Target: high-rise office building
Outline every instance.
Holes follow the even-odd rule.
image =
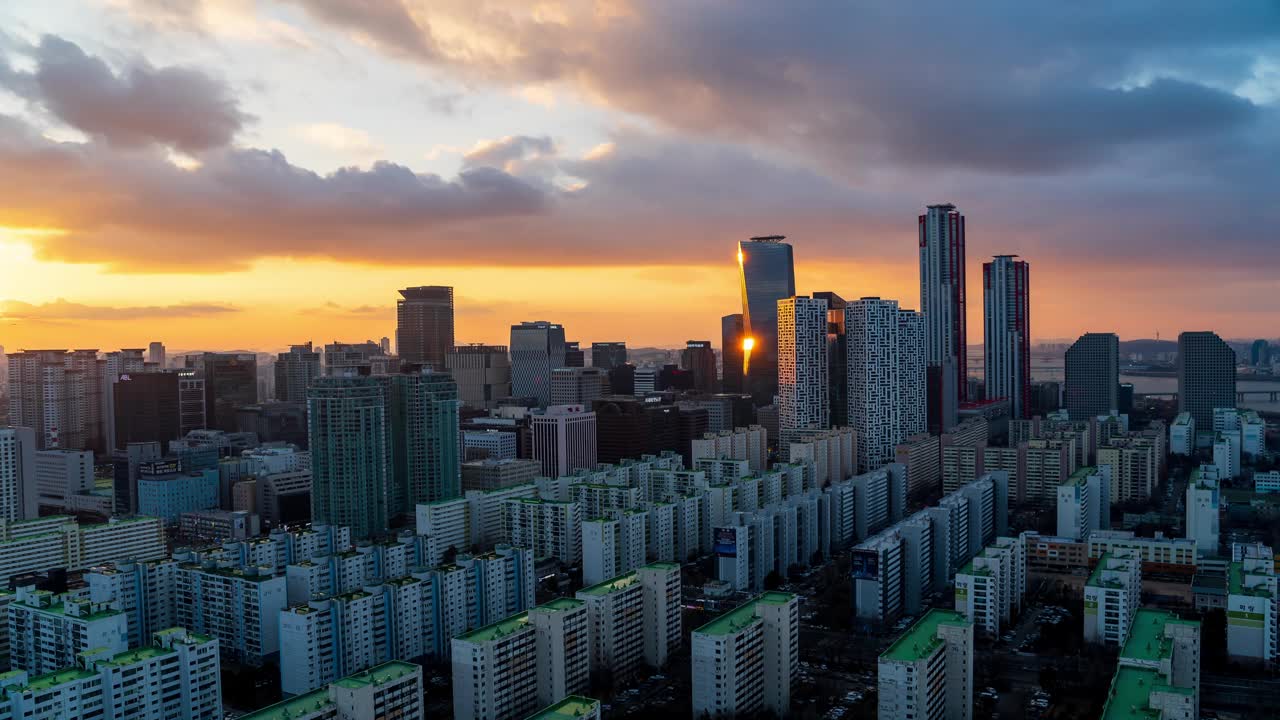
[[[278,354],[274,367],[275,381],[275,399],[287,402],[305,402],[307,388],[316,378],[321,376],[320,354],[313,349],[311,341],[300,345],[291,345],[288,352]]]
[[[228,353],[206,353],[197,359],[196,367],[200,370],[205,388],[205,403],[206,423],[208,428],[234,433],[237,427],[236,412],[239,407],[255,404],[257,400],[257,371],[256,356],[252,354]]]
[[[542,407],[550,404],[551,378],[552,371],[557,368],[565,367],[565,334],[563,326],[545,321],[533,321],[511,326],[510,338],[512,378],[512,395],[516,397],[534,397]]]
[[[412,514],[416,504],[455,498],[461,496],[461,477],[459,453],[459,415],[456,385],[449,374],[424,368],[418,371],[379,377],[389,385],[388,419],[391,454],[392,490],[391,513],[396,514]]]
[[[931,432],[940,433],[948,430],[957,423],[956,414],[959,404],[967,399],[967,348],[965,238],[965,218],[953,204],[929,205],[925,214],[919,216],[920,304],[925,323],[925,348],[928,371],[928,403]]]
[[[402,296],[397,302],[396,350],[402,362],[428,365],[437,370],[445,370],[445,355],[454,345],[454,294],[452,286],[419,286],[406,288],[399,291]]]
[[[740,269],[743,316],[744,351],[746,357],[745,390],[751,393],[758,404],[768,404],[777,392],[777,302],[795,295],[794,267],[792,246],[784,241],[785,235],[753,237],[749,240],[739,242],[738,257]]]
[[[345,343],[335,342],[324,345],[324,374],[329,375],[343,374],[347,368],[358,368],[362,366],[372,366],[374,358],[378,357],[384,354],[379,344],[367,340],[363,343]]]
[[[180,378],[178,374],[169,372],[126,373],[111,387],[113,392],[115,449],[125,449],[129,443],[156,441],[167,447],[168,443],[181,437],[182,422],[180,398]]]
[[[846,304],[848,395],[847,415],[857,438],[858,472],[867,472],[894,461],[896,446],[926,430],[926,412],[923,319],[919,312],[899,309],[897,301],[874,298],[863,298]]]
[[[566,348],[565,367],[575,367],[579,368],[585,366],[585,352],[581,349],[579,341],[566,341]]]
[[[1029,264],[1010,255],[1001,255],[984,264],[984,355],[985,389],[987,398],[1008,398],[1010,403],[1010,416],[1017,418],[1029,417],[1030,405],[1030,375]]]
[[[158,341],[154,341],[149,344],[148,350],[147,363],[154,364],[157,369],[163,370],[167,364],[166,351],[164,344]]]
[[[743,316],[741,312],[721,317],[722,339],[721,368],[721,391],[727,393],[740,393],[744,391],[743,372],[743,351],[744,331]]]
[[[495,409],[499,400],[511,396],[511,366],[507,347],[478,344],[470,344],[453,347],[445,358],[446,368],[452,375],[458,386],[459,400],[466,406],[479,409]]]
[[[1119,412],[1119,339],[1114,333],[1085,333],[1065,353],[1065,387],[1063,403],[1071,420],[1088,420],[1101,415],[1113,415]]]
[[[349,527],[353,537],[362,538],[385,532],[394,508],[393,474],[387,387],[378,378],[351,375],[319,378],[308,391],[308,419],[312,477],[312,517],[314,522]]]
[[[626,364],[627,360],[627,351],[625,342],[618,342],[593,342],[591,346],[592,361],[590,365],[607,370]]]
[[[100,407],[99,416],[96,420],[87,416],[89,424],[101,427],[102,447],[108,449],[116,447],[114,420],[114,393],[111,386],[123,376],[147,371],[144,350],[139,348],[127,348],[117,351],[107,352],[101,360],[95,360],[96,351],[82,350],[72,351],[72,362],[83,368],[86,379],[86,408]],[[88,380],[91,366],[97,369],[96,385]]]
[[[589,405],[596,399],[609,394],[609,381],[607,371],[594,367],[565,367],[552,369],[551,377],[550,405]]]
[[[715,392],[718,385],[717,380],[717,365],[714,351],[710,340],[688,340],[685,349],[681,351],[680,367],[684,370],[691,372],[693,376],[693,387],[700,392],[707,393]]]
[[[205,404],[206,398],[204,380],[195,369],[181,369],[175,371],[179,378],[178,383],[180,422],[180,436],[185,437],[190,431],[206,429],[207,425]]]
[[[532,416],[533,459],[540,462],[543,475],[554,478],[568,475],[577,469],[589,469],[595,467],[597,460],[597,414],[581,405],[553,405],[543,413]]]
[[[778,301],[777,316],[778,340],[778,382],[780,441],[785,456],[790,443],[801,439],[805,434],[823,431],[829,428],[827,333],[827,304],[825,300],[798,296]]]
[[[1207,429],[1213,427],[1213,413],[1216,408],[1234,408],[1236,404],[1235,351],[1215,333],[1207,331],[1189,332],[1179,334],[1177,363],[1178,381],[1178,411],[1191,413],[1197,428]]]
[[[846,301],[834,291],[814,292],[812,298],[825,300],[827,304],[827,344],[830,423],[832,427],[844,427],[848,425],[848,383],[847,360],[848,353],[845,326],[845,311]]]

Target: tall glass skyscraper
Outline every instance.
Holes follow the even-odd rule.
[[[1208,331],[1181,332],[1178,341],[1177,371],[1178,375],[1178,411],[1192,414],[1198,431],[1207,431],[1213,427],[1213,413],[1216,408],[1234,408],[1236,404],[1236,358],[1234,350],[1215,333]]]
[[[367,538],[387,531],[393,508],[392,460],[387,385],[383,379],[352,374],[317,378],[307,392],[309,442],[312,466],[312,520],[316,523],[351,527],[352,538]]]
[[[967,349],[965,259],[965,218],[952,204],[928,205],[927,212],[919,217],[920,305],[926,328],[925,347],[928,370],[928,399],[930,432],[942,433],[956,424],[958,405],[967,398]]]
[[[742,343],[744,331],[743,326],[743,316],[740,312],[721,317],[722,333],[721,376],[721,391],[727,393],[740,393],[744,391],[743,374],[743,354]]]
[[[1113,333],[1085,333],[1065,353],[1065,389],[1063,403],[1071,420],[1087,420],[1100,415],[1115,414],[1119,412],[1119,337]]]
[[[777,301],[795,296],[793,248],[790,244],[783,242],[785,235],[755,237],[739,243],[738,259],[740,267],[744,332],[746,340],[751,346],[747,356],[746,390],[753,395],[757,403],[769,403],[777,393],[778,338],[777,325]]]
[[[454,345],[454,297],[453,288],[448,286],[419,286],[406,288],[399,291],[402,297],[397,303],[396,350],[402,362],[428,365],[437,370],[443,370],[445,366],[445,355]]]
[[[516,397],[536,397],[540,406],[548,406],[550,399],[551,370],[566,366],[566,349],[565,332],[562,325],[543,321],[533,321],[511,326],[510,343],[512,379],[512,395]]]
[[[984,358],[985,390],[988,398],[1009,398],[1011,417],[1026,418],[1030,413],[1029,264],[1010,255],[994,256],[992,261],[984,264]]]
[[[392,514],[412,514],[417,504],[457,498],[461,495],[461,483],[459,455],[459,413],[458,388],[450,374],[424,369],[419,371],[381,377],[390,384],[389,410],[393,484]]]

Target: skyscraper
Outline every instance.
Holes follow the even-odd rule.
[[[985,390],[987,399],[1008,398],[1010,402],[1010,415],[1016,418],[1028,418],[1030,407],[1030,334],[1029,311],[1029,264],[1010,255],[1001,255],[984,264],[984,350]]]
[[[721,374],[721,391],[727,393],[740,393],[744,391],[743,372],[743,347],[744,333],[743,316],[741,312],[721,317],[722,335]]]
[[[0,518],[10,522],[38,517],[38,502],[36,434],[30,427],[0,427]]]
[[[543,475],[553,478],[567,476],[575,470],[594,468],[597,462],[597,436],[596,413],[580,405],[556,405],[548,408],[545,413],[531,417],[533,458],[540,463]]]
[[[300,345],[291,345],[288,352],[278,354],[274,368],[275,380],[275,396],[277,400],[288,402],[306,402],[306,388],[321,374],[320,354],[313,349],[311,341]]]
[[[929,205],[925,214],[919,216],[920,305],[926,326],[925,350],[928,368],[928,402],[931,431],[941,433],[955,426],[958,404],[967,399],[967,349],[965,259],[965,218],[952,204]]]
[[[1113,333],[1085,333],[1065,353],[1065,388],[1063,402],[1071,420],[1086,420],[1101,415],[1116,414],[1119,410],[1119,337]]]
[[[609,370],[627,363],[627,351],[625,342],[593,342],[591,346],[592,358],[592,366]]]
[[[1177,371],[1178,375],[1178,411],[1191,413],[1197,428],[1212,428],[1215,408],[1234,408],[1236,404],[1236,363],[1235,352],[1215,333],[1209,331],[1181,332],[1178,341]]]
[[[149,344],[147,362],[153,364],[159,369],[164,369],[166,364],[166,351],[163,342],[154,341]]]
[[[715,392],[717,385],[716,359],[711,340],[688,340],[685,348],[681,353],[680,369],[692,372],[694,389],[706,393]]]
[[[580,347],[580,341],[566,341],[566,346],[565,367],[572,367],[579,368],[585,366],[585,353]]]
[[[446,355],[446,368],[452,375],[458,386],[459,399],[463,404],[473,408],[492,409],[497,407],[497,400],[511,396],[511,367],[507,347],[476,344],[456,346]]]
[[[86,421],[87,407],[86,386],[91,380],[80,370],[75,368],[65,349],[51,350],[28,350],[9,354],[9,386],[8,390],[10,425],[31,428],[35,431],[37,448],[41,450],[54,448],[79,449],[86,447]],[[89,350],[76,352],[97,353]]]
[[[338,375],[346,373],[346,368],[357,368],[361,366],[371,366],[374,358],[383,353],[380,345],[371,341],[366,341],[362,343],[347,343],[335,341],[324,346],[324,374],[329,375]]]
[[[204,381],[206,397],[205,407],[207,428],[235,432],[237,428],[236,417],[236,408],[254,404],[257,400],[257,373],[256,356],[252,354],[226,353],[205,353],[199,360],[198,364]]]
[[[399,291],[402,297],[397,303],[397,321],[396,340],[397,352],[402,362],[428,365],[437,370],[443,370],[445,366],[445,355],[454,345],[454,295],[452,286],[419,286],[406,288]]]
[[[318,378],[308,390],[308,430],[312,469],[312,519],[316,523],[350,527],[353,538],[364,538],[387,531],[392,512],[393,492],[390,429],[386,383],[375,377],[349,375]]]
[[[392,457],[392,514],[413,514],[416,504],[452,499],[461,495],[458,389],[450,374],[423,368],[418,370],[376,378],[389,383],[389,432]]]
[[[812,298],[825,300],[827,304],[827,344],[830,423],[832,427],[844,427],[848,425],[848,402],[847,341],[845,327],[845,311],[846,301],[834,291],[814,292]]]
[[[827,304],[825,300],[799,296],[777,301],[778,339],[779,428],[781,455],[789,459],[789,443],[797,441],[807,433],[822,431],[829,428],[827,333]]]
[[[518,397],[536,397],[540,405],[545,407],[550,401],[550,385],[551,371],[565,366],[566,343],[563,326],[545,321],[533,321],[511,326],[511,337],[512,395]]]
[[[1258,339],[1253,342],[1250,347],[1250,364],[1256,367],[1265,366],[1270,362],[1271,356],[1270,346],[1268,341],[1264,339]]]
[[[747,370],[745,378],[746,390],[751,393],[758,404],[768,404],[777,393],[777,302],[795,295],[794,267],[792,246],[784,241],[784,235],[754,237],[739,243],[738,259],[740,268],[745,343],[750,344],[750,350],[745,349]]]
[[[848,388],[848,417],[857,437],[858,472],[868,472],[895,460],[895,447],[911,436],[924,432],[927,420],[926,415],[924,344],[924,320],[919,312],[899,309],[897,301],[870,297],[846,303],[846,321]]]
[[[179,390],[179,374],[162,372],[126,373],[112,386],[114,411],[115,449],[124,450],[131,442],[159,442],[164,447],[181,436],[181,414]]]

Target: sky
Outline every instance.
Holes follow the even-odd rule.
[[[393,338],[396,289],[414,284],[455,286],[457,342],[505,343],[511,323],[540,318],[564,323],[570,339],[675,347],[690,339],[719,339],[719,316],[740,310],[735,242],[752,235],[786,234],[795,247],[797,291],[888,297],[918,307],[917,217],[928,203],[954,202],[967,217],[970,338],[981,338],[981,262],[993,254],[1016,254],[1031,263],[1031,334],[1042,341],[1110,330],[1123,338],[1174,337],[1180,330],[1211,329],[1231,338],[1280,336],[1280,3],[1119,0],[1103,3],[979,3],[879,0],[529,0],[43,0],[0,4],[0,345],[19,347],[138,347],[156,339],[179,349],[279,349],[296,342]]]

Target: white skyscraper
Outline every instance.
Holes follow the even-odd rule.
[[[0,518],[11,521],[33,518],[38,516],[36,458],[36,433],[30,428],[0,428]]]
[[[846,330],[848,350],[848,415],[857,439],[858,472],[867,472],[894,461],[896,446],[910,437],[927,430],[923,317],[917,312],[899,309],[897,301],[871,297],[846,303]]]
[[[1185,525],[1187,538],[1195,540],[1198,554],[1216,555],[1219,547],[1221,509],[1219,479],[1211,476],[1212,472],[1205,472],[1206,468],[1198,468],[1192,472],[1186,489]]]
[[[827,318],[827,300],[798,296],[779,300],[777,304],[778,350],[778,381],[780,444],[784,449],[807,432],[819,432],[829,428],[830,409],[828,395]]]
[[[593,468],[597,461],[596,414],[581,405],[557,405],[548,408],[545,414],[533,415],[531,419],[533,442],[533,458],[541,463],[543,475],[554,478],[570,475],[574,470]]]

